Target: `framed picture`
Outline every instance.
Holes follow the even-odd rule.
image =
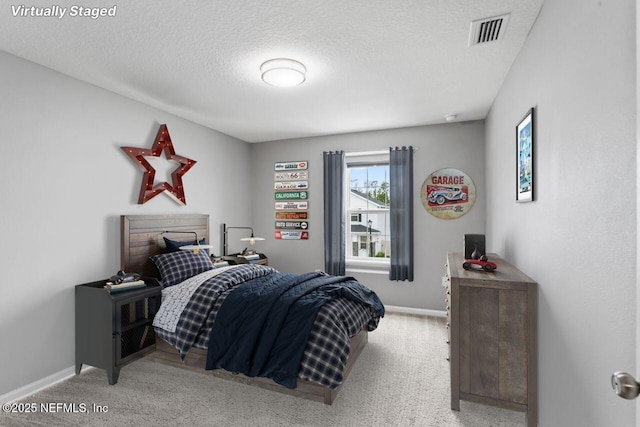
[[[516,127],[516,158],[517,168],[516,202],[526,202],[533,201],[534,197],[534,146],[535,142],[534,127],[534,108],[531,108],[521,120]]]

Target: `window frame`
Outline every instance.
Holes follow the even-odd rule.
[[[363,218],[371,213],[377,213],[386,212],[386,216],[390,215],[390,203],[388,209],[383,210],[371,209],[352,211],[350,202],[351,194],[350,178],[351,176],[350,168],[361,166],[369,166],[384,165],[390,168],[390,157],[388,151],[372,151],[368,152],[345,153],[346,166],[345,181],[346,202],[345,207],[345,215],[347,223],[345,229],[345,261],[346,269],[352,272],[358,272],[388,274],[390,269],[390,257],[359,257],[351,255],[353,243],[351,239],[352,235],[351,229],[352,221],[352,215],[356,214],[359,215],[361,224]],[[360,245],[359,239],[356,243]]]

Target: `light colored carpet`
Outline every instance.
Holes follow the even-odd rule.
[[[61,403],[86,405],[87,413],[43,413],[39,410],[33,414],[0,414],[0,425],[7,426],[185,426],[421,426],[517,426],[526,424],[524,414],[462,401],[460,412],[450,410],[449,366],[446,359],[447,353],[445,319],[396,314],[387,314],[376,331],[369,334],[369,341],[334,403],[330,406],[194,372],[187,371],[142,359],[122,368],[118,384],[109,387],[104,369],[91,369],[25,399],[20,402],[42,404]],[[108,407],[107,413],[93,413],[93,404]]]

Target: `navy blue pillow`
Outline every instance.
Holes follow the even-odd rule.
[[[163,237],[166,247],[167,251],[165,252],[174,252],[179,251],[181,246],[192,245],[193,243],[194,242],[177,241],[171,240],[165,237]],[[203,238],[197,243],[201,245],[206,245],[206,240],[207,239]]]
[[[161,278],[163,287],[168,287],[178,284],[191,277],[214,268],[212,261],[204,251],[200,251],[196,254],[191,251],[179,250],[175,252],[155,255],[150,258],[157,267]]]

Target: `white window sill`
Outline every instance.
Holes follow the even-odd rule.
[[[388,259],[380,260],[366,260],[347,259],[345,262],[345,270],[349,272],[356,273],[362,273],[381,274],[388,275],[390,268],[390,264]]]

